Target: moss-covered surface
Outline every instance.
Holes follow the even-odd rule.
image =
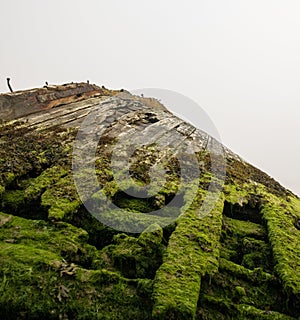
[[[112,244],[105,247],[101,252],[101,260],[102,266],[110,270],[116,270],[120,271],[122,275],[128,278],[142,278],[153,279],[158,268],[161,264],[163,250],[164,252],[165,247],[162,243],[163,239],[163,229],[158,225],[152,225],[145,230],[138,238],[132,237],[122,233],[115,236]]]
[[[202,279],[202,284],[198,304],[196,319],[297,319],[300,313],[299,296],[299,259],[300,255],[299,248],[299,235],[294,225],[297,214],[297,207],[300,201],[292,196],[288,198],[271,194],[266,186],[251,182],[243,185],[225,185],[224,191],[226,200],[224,205],[219,266],[218,272],[211,277],[207,276]],[[284,207],[286,209],[285,214],[281,212]]]
[[[105,195],[120,209],[111,209],[99,192],[95,193],[90,202],[105,207],[102,218],[108,217],[122,228],[133,221],[139,221],[143,234],[131,234],[106,226],[89,213],[78,198],[71,171],[72,143],[77,131],[57,128],[34,131],[24,123],[13,122],[0,125],[0,315],[4,319],[194,319],[300,319],[300,200],[265,174],[248,164],[229,156],[226,181],[223,192],[209,215],[199,219],[199,210],[210,183],[219,184],[209,173],[210,164],[207,152],[197,154],[202,175],[196,197],[191,205],[182,213],[174,206],[165,211],[163,218],[151,213],[170,203],[179,189],[179,173],[177,160],[171,156],[165,164],[168,173],[165,184],[155,196],[145,199],[129,196],[118,186],[110,168],[111,147],[116,141],[110,137],[103,137],[100,141],[97,152],[96,173]],[[160,156],[155,150],[155,157],[149,152],[155,149],[155,145],[143,148],[133,156],[130,172],[135,183],[146,185],[149,181],[149,168]],[[184,204],[189,198],[191,193],[187,192],[179,199]],[[132,182],[122,181],[125,186],[132,189]]]
[[[91,268],[98,255],[96,249],[86,243],[88,236],[87,232],[65,223],[50,224],[43,221],[33,220],[10,216],[1,213],[0,220],[2,224],[0,236],[0,275],[1,279],[0,292],[0,311],[2,319],[124,319],[124,314],[130,319],[148,319],[150,305],[148,293],[151,287],[151,281],[130,280],[123,277],[118,273],[103,269],[95,270]]]
[[[193,319],[195,315],[196,311],[202,277],[207,274],[211,275],[218,271],[219,241],[220,233],[221,233],[223,200],[221,199],[216,205],[212,212],[203,219],[199,219],[196,208],[192,207],[178,219],[176,229],[170,237],[167,249],[164,256],[163,263],[157,272],[155,278],[153,295],[154,299],[153,319]]]

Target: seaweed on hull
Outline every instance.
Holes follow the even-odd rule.
[[[9,93],[0,95],[0,248],[0,319],[180,319],[300,319],[300,199],[270,177],[224,147],[227,174],[224,186],[211,171],[210,155],[207,147],[210,137],[172,114],[155,99],[133,96],[123,90],[111,90],[87,83],[72,83]],[[132,181],[141,186],[149,185],[152,164],[161,162],[166,176],[165,185],[149,198],[136,197],[120,187],[111,166],[119,135],[129,135],[135,130],[148,130],[161,127],[184,133],[184,138],[194,143],[201,177],[190,205],[184,207],[193,195],[180,192],[180,163],[168,148],[161,150],[154,144],[139,147],[131,156],[129,173]],[[77,192],[72,169],[73,144],[81,123],[94,107],[101,109],[100,124],[108,123],[105,134],[100,137],[96,152],[95,170],[98,182],[106,196],[118,209],[111,209],[96,190],[91,199],[92,204],[103,206],[105,214],[118,219],[119,229],[106,225],[89,212]],[[212,185],[222,187],[220,195],[209,213],[200,219],[197,213]],[[126,232],[127,219],[138,217],[140,233]],[[162,217],[153,217],[152,213],[167,206]],[[124,187],[132,188],[132,184],[123,180]],[[176,209],[179,205],[186,209],[179,214]],[[129,215],[121,215],[124,209]],[[185,157],[187,163],[193,160]]]

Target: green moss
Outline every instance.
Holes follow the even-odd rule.
[[[210,155],[206,152],[197,154],[202,174],[200,181],[191,181],[186,191],[179,190],[179,167],[170,150],[159,150],[155,145],[139,148],[132,158],[130,170],[134,181],[122,181],[121,186],[113,179],[121,175],[121,171],[113,176],[110,166],[111,150],[114,143],[114,138],[103,137],[98,146],[96,168],[99,183],[103,188],[105,194],[95,193],[90,201],[96,206],[101,206],[103,210],[100,216],[93,216],[84,207],[78,197],[71,173],[71,156],[74,131],[56,129],[33,131],[24,124],[13,122],[0,127],[1,143],[3,147],[0,151],[0,186],[1,210],[10,214],[0,214],[0,315],[6,319],[179,319],[290,319],[288,315],[298,317],[300,308],[299,291],[299,247],[300,201],[265,174],[242,161],[229,158],[224,197],[218,201],[210,215],[200,219],[197,210],[201,205],[209,185],[220,186],[221,182],[210,175]],[[164,163],[167,173],[166,182],[156,196],[147,200],[130,197],[122,190],[138,190],[137,186],[146,185],[150,180],[149,167],[164,154],[171,160]],[[169,207],[162,218],[151,212],[163,206],[176,194],[182,194],[182,202],[186,204],[193,198],[195,189],[199,191],[190,208],[186,205],[184,213],[180,216],[176,208]],[[119,230],[130,230],[131,226],[136,226],[139,231],[144,231],[140,235],[122,234],[102,223],[110,225]],[[120,209],[110,208],[108,198],[112,200]],[[25,216],[31,219],[24,219],[16,216]]]
[[[284,284],[285,288],[292,293],[296,295],[300,295],[300,257],[299,234],[299,230],[296,229],[294,225],[294,217],[289,203],[286,202],[273,196],[269,196],[269,202],[265,204],[262,210],[263,216],[266,222],[268,230],[268,236],[272,247],[274,258],[276,263],[275,268]],[[298,214],[295,210],[293,214]]]
[[[241,243],[242,247],[242,251],[243,257],[241,264],[246,267],[250,269],[255,269],[253,268],[262,266],[266,270],[270,270],[271,267],[270,263],[272,263],[272,256],[271,251],[269,245],[264,241],[245,237]]]
[[[1,185],[0,186],[0,200],[2,195],[5,191],[5,187]]]
[[[238,286],[236,286],[235,289],[237,296],[241,297],[246,296],[246,292],[244,287]]]
[[[263,271],[262,268],[256,268],[253,270],[251,270],[235,263],[221,258],[220,261],[220,270],[224,270],[228,273],[234,276],[238,276],[238,277],[254,283],[258,283],[264,281],[272,281],[276,278],[274,276],[270,274]]]
[[[50,318],[57,319],[61,317],[75,319],[124,319],[124,315],[129,319],[149,319],[151,306],[149,294],[152,285],[150,281],[129,280],[112,271],[104,270],[88,270],[84,268],[91,265],[93,259],[97,258],[98,254],[95,248],[87,245],[87,233],[66,223],[59,223],[53,224],[42,221],[25,219],[0,213],[0,308],[1,316],[5,319],[33,319]]]
[[[245,221],[234,219],[224,216],[223,217],[223,226],[225,230],[225,232],[229,231],[232,234],[236,235],[238,238],[249,237],[256,239],[266,239],[267,237],[267,233],[265,229],[262,225],[257,224],[250,221]]]
[[[261,310],[249,305],[243,304],[241,304],[237,306],[237,310],[239,311],[239,317],[236,319],[251,319],[280,320],[291,320],[295,318],[293,318],[275,311]]]
[[[153,224],[158,224],[161,226],[166,226],[174,222],[174,217],[162,217],[151,214],[145,214],[138,212],[134,212],[121,209],[108,209],[103,211],[99,217],[99,221],[106,225],[111,226],[116,230],[121,230],[121,231],[125,230],[129,232],[137,233],[142,232],[149,226]],[[99,216],[95,214],[96,219]]]
[[[16,177],[14,173],[10,172],[6,172],[3,177],[4,180],[6,185],[8,185],[12,183],[15,179],[15,177]]]
[[[2,196],[2,200],[1,207],[5,210],[11,211],[16,213],[19,208],[24,206],[25,202],[24,195],[24,191],[22,190],[11,190],[7,192]]]
[[[7,190],[2,196],[0,207],[5,211],[14,214],[28,217],[29,218],[45,218],[45,213],[43,209],[44,208],[40,208],[40,198],[43,193],[48,188],[49,188],[63,176],[67,174],[67,170],[59,166],[54,166],[42,172],[42,174],[35,178],[29,178],[22,180],[18,181],[18,190]],[[61,219],[63,216],[61,214]]]
[[[297,236],[295,232],[295,220],[297,223],[297,213],[298,201],[293,197],[278,197],[269,193],[265,186],[252,182],[242,185],[225,185],[224,190],[226,199],[232,206],[233,212],[228,212],[228,207],[223,209],[225,214],[229,214],[230,218],[224,214],[223,221],[221,243],[221,258],[218,272],[211,276],[202,278],[202,283],[197,314],[197,318],[202,319],[295,319],[299,313],[299,307],[298,294],[286,289],[286,285],[280,272],[278,261],[274,244],[278,246],[277,251],[282,262],[287,266],[289,259],[298,257],[291,255],[288,243],[292,240],[296,241]],[[294,263],[295,274],[288,281],[296,281],[297,267]],[[294,228],[292,233],[295,237],[284,238],[283,235],[288,235],[291,228]],[[270,222],[276,233],[270,232]],[[284,271],[291,273],[291,266]],[[280,215],[285,211],[285,219]],[[253,219],[256,223],[246,220]],[[273,240],[275,235],[277,243]],[[292,246],[297,246],[295,241]],[[287,248],[288,254],[284,252]]]
[[[138,243],[142,246],[146,248],[147,247],[153,247],[157,246],[161,244],[163,239],[163,230],[158,224],[154,224],[152,225],[151,225],[146,229],[142,232],[138,238]]]
[[[154,210],[153,209],[149,204],[147,200],[134,198],[132,199],[121,198],[119,199],[114,199],[114,204],[120,208],[125,208],[123,209],[129,210],[135,212],[140,212],[144,213],[147,212],[151,212]]]
[[[267,242],[267,234],[265,228],[258,224],[247,221],[243,221],[226,217],[225,215],[223,218],[222,244],[221,257],[238,263],[250,269],[260,267],[267,271],[271,270],[273,266],[273,260],[270,246]]]
[[[164,246],[161,244],[163,232],[159,225],[153,225],[148,228],[137,238],[131,237],[124,234],[119,234],[114,237],[114,241],[116,244],[109,245],[102,250],[102,261],[106,261],[104,266],[113,270],[119,270],[125,277],[132,278],[153,278],[157,269],[161,263]]]
[[[248,186],[244,184],[241,186],[234,184],[225,184],[224,187],[224,191],[225,197],[227,201],[233,204],[237,203],[238,204],[243,205],[243,204],[248,202],[249,192],[249,186]]]
[[[202,302],[206,307],[206,309],[199,309],[197,313],[197,319],[203,319],[208,320],[221,319],[225,320],[238,319],[236,320],[254,319],[252,320],[260,319],[273,320],[271,319],[282,320],[291,320],[296,318],[293,318],[275,311],[266,310],[262,310],[250,305],[246,304],[240,304],[234,303],[227,301],[223,298],[219,298],[207,295],[202,296]]]
[[[21,245],[25,247],[26,245],[30,246],[34,243],[35,248],[43,250],[48,250],[60,253],[64,258],[68,258],[72,257],[73,260],[79,259],[90,260],[93,253],[91,250],[92,247],[86,244],[88,237],[87,232],[81,229],[76,228],[69,224],[61,222],[54,225],[49,224],[43,221],[37,220],[29,220],[17,217],[14,217],[1,228],[0,240],[5,241],[9,241],[15,244]],[[80,255],[76,257],[81,252],[86,254],[86,257]],[[8,215],[2,214],[3,219]],[[28,257],[30,260],[30,255]]]
[[[77,194],[73,179],[71,175],[62,178],[56,183],[46,190],[42,195],[41,200],[41,206],[48,209],[48,215],[49,219],[62,220],[66,217],[71,216],[80,208],[81,202]]]
[[[69,171],[64,168],[59,166],[54,166],[50,168],[43,171],[41,175],[36,178],[32,180],[28,187],[26,189],[24,193],[25,198],[30,200],[38,198],[44,191],[56,182],[62,177],[66,175]]]
[[[56,165],[70,163],[70,149],[65,146],[71,143],[71,139],[74,138],[74,130],[60,130],[56,128],[52,131],[34,131],[25,125],[11,122],[0,127],[0,131],[2,146],[0,153],[1,164],[0,169],[0,184],[4,187],[8,186],[13,187],[18,185],[20,179],[22,179],[38,175],[46,168]]]
[[[286,305],[286,297],[281,290],[280,285],[276,277],[263,271],[260,267],[253,270],[248,269],[225,259],[220,259],[220,265],[219,272],[210,277],[205,277],[202,282],[201,290],[198,309],[199,319],[213,319],[217,309],[223,314],[225,319],[248,319],[244,310],[240,306],[248,306],[250,310],[255,311],[258,319],[260,315],[274,315],[279,316],[283,319],[292,319],[287,314],[295,314],[296,310],[290,310],[288,305]],[[249,319],[256,319],[253,314],[249,311]]]
[[[210,214],[203,218],[199,219],[196,208],[192,208],[183,214],[178,221],[177,227],[170,237],[168,246],[163,259],[163,263],[156,274],[153,292],[154,305],[152,314],[154,319],[194,319],[196,311],[198,298],[200,289],[201,275],[217,273],[219,251],[218,244],[221,231],[222,219],[223,200],[220,199]]]

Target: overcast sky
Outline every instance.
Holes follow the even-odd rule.
[[[113,88],[124,88],[130,90],[141,88],[159,88],[172,90],[191,98],[204,109],[213,121],[219,132],[223,143],[248,161],[266,172],[300,196],[300,159],[299,136],[300,104],[300,2],[296,0],[188,0],[184,1],[168,0],[84,0],[25,0],[0,1],[0,34],[1,38],[0,65],[0,92],[7,92],[6,77],[11,77],[11,84],[15,90],[41,86],[47,81],[54,84],[74,81],[87,81]],[[182,108],[182,116],[192,120],[198,114]]]

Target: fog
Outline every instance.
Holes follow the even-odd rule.
[[[50,84],[58,84],[67,82],[88,81],[111,88],[133,90],[143,88],[156,88],[172,90],[188,97],[197,103],[209,116],[218,130],[223,143],[246,160],[265,171],[289,189],[300,195],[300,158],[299,141],[300,99],[300,44],[299,40],[300,24],[300,3],[296,1],[263,0],[241,1],[234,0],[186,1],[157,0],[147,1],[139,0],[115,1],[89,0],[84,1],[72,0],[46,0],[6,1],[0,0],[0,33],[1,37],[0,66],[0,92],[7,92],[6,78],[10,77],[13,90],[43,86],[46,80]],[[190,110],[183,107],[180,112],[184,118],[193,120],[199,114],[197,110]]]

